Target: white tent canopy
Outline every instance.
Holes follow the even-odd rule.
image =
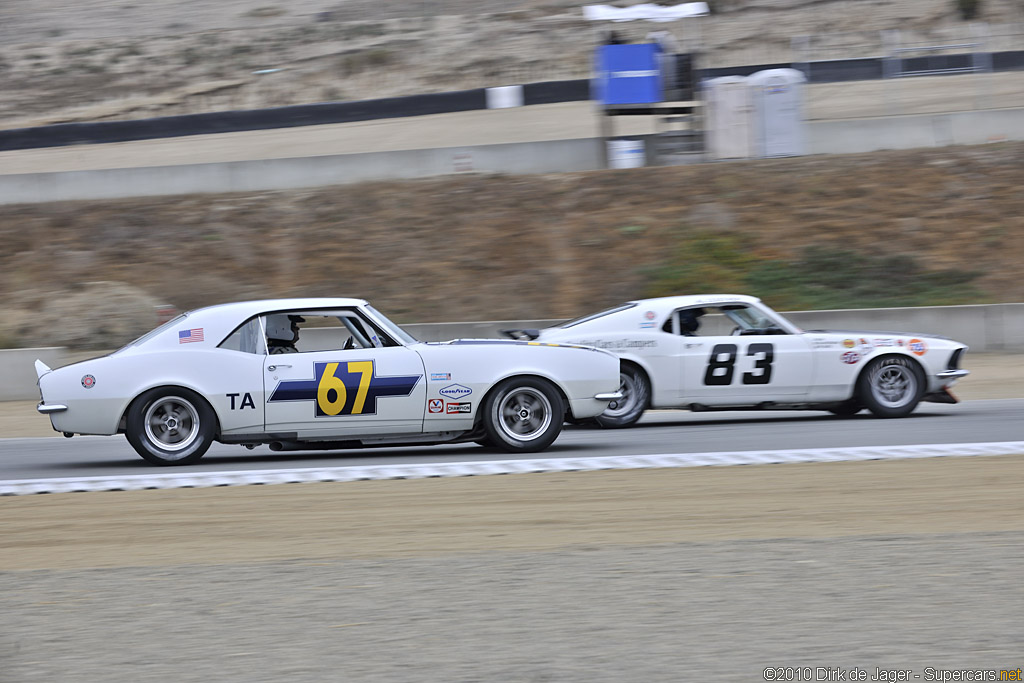
[[[690,2],[674,6],[664,6],[652,4],[641,4],[623,8],[616,7],[609,5],[586,5],[582,8],[585,19],[593,21],[604,21],[623,22],[637,20],[645,20],[655,22],[669,22],[681,19],[709,15],[709,10],[706,2]]]

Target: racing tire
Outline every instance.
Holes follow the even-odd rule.
[[[620,367],[620,384],[619,391],[624,395],[622,399],[611,402],[606,410],[593,420],[603,428],[621,428],[635,424],[640,418],[648,407],[650,399],[650,383],[646,375],[639,367],[624,362]]]
[[[142,458],[153,464],[163,466],[174,466],[194,464],[204,455],[212,443],[216,432],[216,417],[214,411],[204,399],[194,392],[183,388],[161,387],[146,391],[133,402],[127,413],[125,434],[128,441]]]
[[[864,409],[864,405],[855,399],[850,399],[834,406],[827,411],[834,415],[842,417],[852,417]]]
[[[912,412],[921,400],[925,390],[925,376],[918,363],[910,358],[899,356],[888,356],[872,360],[864,370],[858,380],[858,398],[876,417],[889,418],[904,417]]]
[[[542,378],[508,378],[497,385],[484,401],[482,421],[490,445],[512,453],[538,452],[548,447],[561,432],[566,408],[560,393],[551,383]]]

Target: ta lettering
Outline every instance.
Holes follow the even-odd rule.
[[[252,397],[250,393],[247,392],[243,394],[237,393],[230,393],[226,395],[230,400],[230,409],[232,410],[250,408],[255,409],[255,405]],[[237,409],[236,407],[236,399],[241,395],[242,399]]]

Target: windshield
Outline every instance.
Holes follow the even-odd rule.
[[[130,347],[141,345],[170,328],[178,325],[180,321],[187,317],[187,312],[179,315],[169,321],[150,331],[140,337],[118,349],[120,351]]]
[[[722,307],[722,311],[742,329],[761,329],[778,327],[777,323],[769,318],[759,310],[747,307]]]
[[[624,304],[595,313],[583,316],[564,323],[559,326],[561,328],[568,328],[615,313],[629,309],[637,306],[637,302]]]
[[[415,338],[384,316],[370,305],[366,305],[366,310],[374,317],[375,321],[379,324],[390,334],[405,344],[414,344],[418,342]]]

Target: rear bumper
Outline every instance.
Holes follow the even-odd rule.
[[[622,399],[625,396],[619,391],[614,392],[600,393],[594,396],[595,400],[608,402]]]
[[[50,414],[64,412],[69,408],[65,405],[59,404],[49,404],[39,403],[36,410],[40,413],[49,415]]]

